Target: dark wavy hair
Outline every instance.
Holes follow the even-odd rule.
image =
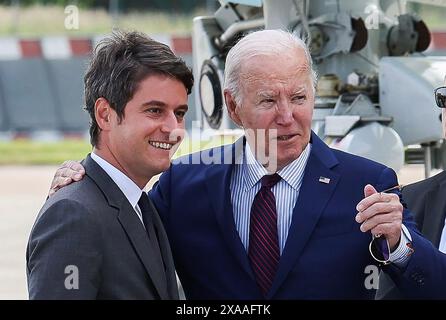
[[[94,50],[93,56],[84,78],[85,110],[90,114],[90,141],[93,146],[97,146],[99,137],[100,129],[96,121],[94,108],[96,100],[101,97],[106,99],[110,105],[117,113],[119,120],[123,119],[127,102],[131,100],[141,81],[151,75],[164,75],[181,81],[190,95],[193,84],[193,76],[190,69],[181,58],[176,56],[167,45],[158,42],[139,32],[125,32],[119,31],[114,33],[109,37],[101,40]]]

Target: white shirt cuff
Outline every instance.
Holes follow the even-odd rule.
[[[413,251],[408,244],[412,242],[412,238],[407,228],[406,228],[403,223],[401,230],[401,236],[399,245],[394,251],[390,253],[390,261],[399,267],[405,267],[407,264],[410,258],[410,256]]]

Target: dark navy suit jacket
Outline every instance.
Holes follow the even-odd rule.
[[[397,177],[393,170],[375,162],[366,159],[329,148],[313,132],[311,153],[306,167],[299,196],[293,211],[293,216],[286,244],[281,257],[277,274],[267,298],[272,299],[373,299],[375,291],[366,289],[366,266],[377,263],[371,258],[368,248],[372,234],[361,232],[355,219],[357,203],[364,197],[363,192],[365,184],[372,184],[378,191],[397,185]],[[203,151],[179,159],[160,178],[150,195],[163,221],[171,246],[177,271],[182,282],[187,299],[263,299],[257,286],[247,255],[235,226],[229,186],[235,160],[243,149],[244,140],[240,139],[234,144]],[[438,280],[445,281],[446,262],[433,246],[418,233],[410,213],[404,210],[404,222],[411,232],[415,251],[406,269],[401,270],[391,265],[385,268],[397,284],[413,298],[438,295]],[[422,283],[410,276],[415,272],[423,278]],[[209,158],[227,162],[222,164],[209,163]],[[320,182],[320,177],[330,178],[329,184]]]

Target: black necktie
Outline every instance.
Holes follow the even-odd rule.
[[[147,194],[143,192],[138,202],[142,217],[145,228],[148,234],[151,239],[153,238],[153,235],[151,231],[153,228],[152,210],[151,209]]]
[[[148,195],[144,192],[143,192],[138,202],[139,207],[141,211],[143,222],[151,243],[155,252],[155,254],[159,254],[159,258],[164,264],[164,260],[162,259],[161,252],[158,240],[157,232],[156,232],[153,220],[153,211],[149,202]]]

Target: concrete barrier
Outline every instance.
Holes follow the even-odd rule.
[[[72,133],[85,131],[88,127],[88,115],[82,110],[83,98],[83,76],[87,62],[94,47],[105,35],[100,35],[88,38],[46,37],[39,39],[0,38],[0,131],[11,131],[21,135],[30,130],[57,130],[63,133]],[[169,45],[175,53],[183,57],[187,64],[192,68],[192,42],[190,36],[174,36],[163,34],[149,35],[156,40]],[[433,55],[446,55],[446,31],[433,31],[430,47],[426,50],[426,54]],[[197,116],[194,92],[189,96],[189,111],[186,117],[186,127],[189,131]]]
[[[28,39],[0,38],[0,132],[11,131],[17,136],[23,136],[36,131],[57,131],[65,134],[82,133],[88,129],[89,118],[87,113],[83,110],[83,78],[92,50],[101,39],[106,37],[101,35],[89,38],[45,37],[41,39]],[[192,47],[190,37],[178,37],[166,35],[152,35],[154,39],[170,46],[175,53],[183,57],[188,65],[192,67]],[[186,127],[190,130],[195,113],[195,99],[192,94],[189,98],[189,111],[186,120]]]

